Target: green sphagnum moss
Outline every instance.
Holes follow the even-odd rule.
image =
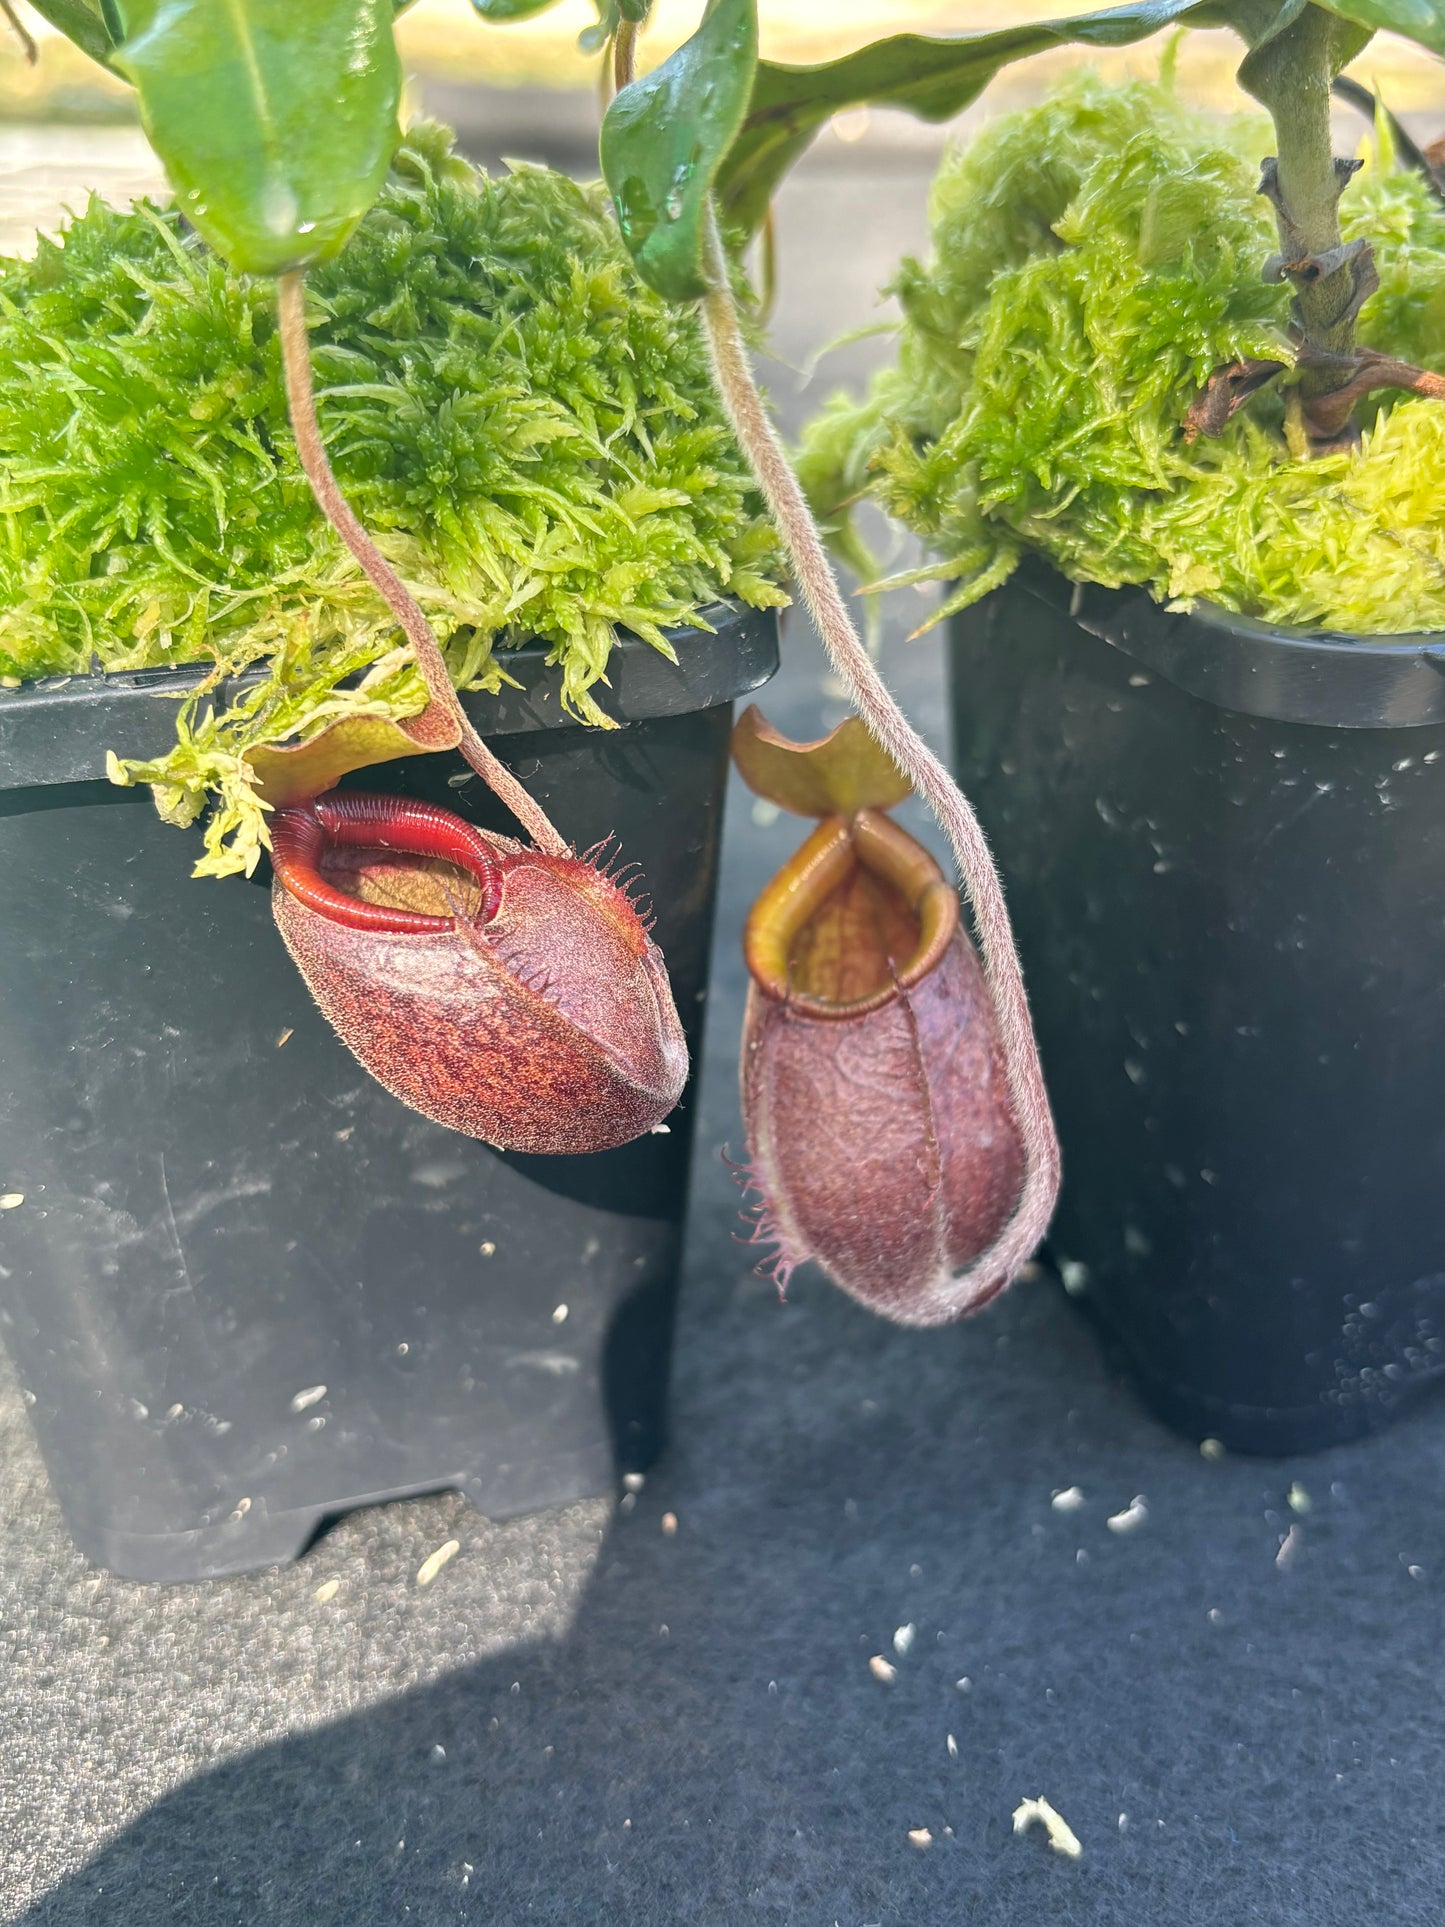
[[[342,486],[433,622],[458,687],[498,689],[508,646],[541,637],[562,669],[566,707],[584,722],[606,723],[592,695],[621,624],[670,655],[664,626],[708,627],[701,610],[721,596],[781,605],[779,545],[713,397],[700,329],[633,276],[602,193],[535,167],[490,180],[453,156],[440,129],[415,128],[378,203],[343,254],[309,276],[322,427]],[[31,262],[0,262],[0,679],[208,662],[219,679],[258,669],[262,679],[224,711],[203,694],[181,708],[176,749],[154,765],[114,764],[116,780],[149,782],[169,819],[191,822],[211,803],[200,874],[253,869],[267,837],[245,757],[258,746],[303,742],[342,713],[406,718],[424,707],[424,689],[386,609],[315,508],[287,424],[270,283],[235,279],[169,211],[115,212],[96,200]]]
[[[807,431],[800,466],[816,509],[834,526],[837,545],[866,575],[872,563],[849,521],[850,505],[867,496],[923,538],[940,562],[889,581],[958,580],[933,620],[971,602],[1008,576],[1025,550],[1040,552],[1072,579],[1147,585],[1161,600],[1205,599],[1242,613],[1289,624],[1322,624],[1360,635],[1445,629],[1445,403],[1414,399],[1376,400],[1360,450],[1309,461],[1290,458],[1281,433],[1282,402],[1258,395],[1217,440],[1184,441],[1182,417],[1211,370],[1242,356],[1289,361],[1286,290],[1263,283],[1260,267],[1276,245],[1271,211],[1255,189],[1272,134],[1264,118],[1206,119],[1151,82],[1109,86],[1085,74],[1044,105],[997,121],[944,163],[932,193],[932,259],[906,263],[893,289],[903,309],[897,363],[877,377],[863,402],[836,396]],[[1373,158],[1342,201],[1345,234],[1374,240],[1382,284],[1361,313],[1360,340],[1428,368],[1445,369],[1445,207],[1418,174],[1397,169],[1378,135]]]

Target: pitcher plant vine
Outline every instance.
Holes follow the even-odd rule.
[[[1231,27],[1245,44],[1239,82],[1270,113],[1275,142],[1259,176],[1279,240],[1256,274],[1293,296],[1285,330],[1248,335],[1261,349],[1198,367],[1194,392],[1168,429],[1182,450],[1254,408],[1284,459],[1338,461],[1361,434],[1355,411],[1376,390],[1445,397],[1442,375],[1357,339],[1359,318],[1379,280],[1371,239],[1341,234],[1340,203],[1357,169],[1330,151],[1330,94],[1342,70],[1383,27],[1445,55],[1445,13],[1434,0],[1141,0],[1068,18],[955,36],[899,34],[811,67],[761,59],[756,0],[707,0],[695,33],[650,72],[636,73],[650,0],[601,0],[589,39],[612,91],[598,146],[613,218],[599,194],[523,169],[495,223],[497,272],[451,237],[476,218],[457,164],[424,130],[399,152],[393,0],[253,0],[244,10],[189,0],[36,0],[41,14],[132,85],[182,218],[142,212],[125,234],[93,212],[74,228],[76,254],[130,249],[135,287],[206,272],[232,325],[278,357],[295,458],[324,519],[371,588],[335,573],[295,620],[360,635],[359,594],[376,594],[365,644],[307,681],[308,645],[279,619],[255,658],[222,646],[221,591],[151,597],[136,620],[167,625],[167,661],[215,652],[218,672],[264,657],[272,682],[218,722],[194,702],[183,715],[179,758],[155,767],[115,766],[117,781],[149,781],[178,822],[216,798],[206,868],[250,868],[271,849],[278,925],[323,1010],[351,1048],[404,1101],[491,1142],[538,1150],[596,1149],[657,1125],[680,1095],[687,1060],[661,961],[626,889],[571,845],[476,731],[457,692],[506,677],[492,640],[530,619],[550,641],[581,719],[606,723],[592,696],[619,623],[669,651],[663,621],[702,627],[710,593],[778,604],[785,564],[874,747],[817,811],[823,825],[773,890],[749,946],[755,987],[743,1071],[754,1175],[786,1269],[815,1256],[848,1288],[905,1323],[933,1323],[975,1308],[1018,1274],[1046,1232],[1060,1182],[1059,1152],[1002,889],[973,808],[895,704],[859,635],[807,497],[752,376],[746,262],[787,171],[839,110],[871,104],[950,120],[1008,63],[1059,45],[1118,48],[1170,27]],[[554,245],[574,303],[605,306],[636,334],[630,364],[560,400],[514,390],[525,452],[561,450],[550,489],[502,473],[414,514],[375,486],[350,413],[380,392],[359,340],[339,338],[349,248],[396,253],[399,308],[445,257],[473,339],[521,249]],[[817,1020],[794,1075],[828,1089],[865,1018],[887,1009],[889,1043],[914,1065],[878,1134],[940,1208],[931,1244],[905,1254],[906,1226],[859,1244],[820,1225],[804,1194],[830,1195],[803,1104],[749,1072],[787,1057],[775,1021]],[[456,748],[512,813],[530,843],[486,834],[447,812],[327,791],[350,770],[421,749]],[[881,811],[915,788],[947,834],[976,930],[983,974],[937,893],[953,891]],[[35,277],[11,274],[12,363],[34,356],[52,258]],[[248,459],[276,444],[263,409],[228,414],[249,379],[237,366],[231,395],[213,404]],[[402,409],[413,451],[447,436],[461,386]],[[990,1148],[985,1208],[944,1207],[966,1143]],[[1019,553],[1013,536],[973,547],[968,596],[1003,578]],[[172,437],[172,454],[218,499],[216,549],[229,512],[210,449]],[[797,769],[839,753],[772,740],[770,780],[797,794]],[[316,270],[327,371],[317,406],[306,276]],[[472,0],[498,32],[551,0]],[[941,1071],[962,1026],[976,1045],[966,1089]],[[500,357],[508,329],[546,328],[524,296],[484,348]],[[688,371],[711,374],[712,397],[667,411]],[[0,658],[22,677],[44,658],[14,642],[0,626]],[[819,972],[823,950],[858,943],[861,972]],[[753,781],[763,725],[739,736],[739,762]],[[877,1223],[893,1223],[875,1172],[864,1190]],[[93,635],[93,590],[71,593]],[[273,321],[251,290],[274,281]]]

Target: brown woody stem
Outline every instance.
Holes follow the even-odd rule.
[[[614,39],[613,52],[613,82],[615,92],[619,93],[632,82],[634,75],[636,47],[639,29],[636,22],[625,18],[619,20]]]
[[[1287,440],[1291,437],[1290,420],[1297,422],[1300,457],[1342,445],[1352,439],[1351,414],[1356,403],[1382,388],[1408,391],[1433,400],[1445,400],[1445,377],[1367,348],[1356,348],[1344,355],[1330,355],[1301,345],[1296,365],[1301,374],[1300,386],[1287,391]],[[1284,364],[1270,361],[1238,361],[1215,370],[1186,413],[1183,422],[1185,440],[1192,443],[1199,435],[1218,436],[1249,396],[1284,371]],[[1324,375],[1326,379],[1305,402],[1302,391],[1305,376]]]
[[[1274,360],[1242,359],[1219,368],[1213,372],[1184,417],[1185,440],[1192,443],[1199,435],[1218,436],[1248,398],[1286,369],[1287,364]]]
[[[836,672],[848,686],[861,718],[888,755],[910,776],[950,839],[972,910],[982,958],[997,1016],[1008,1084],[1025,1154],[1025,1176],[1014,1214],[995,1243],[926,1307],[915,1323],[941,1323],[976,1294],[977,1285],[1009,1281],[1036,1250],[1052,1216],[1060,1180],[1060,1154],[1003,892],[982,830],[967,799],[898,709],[857,632],[807,503],[753,379],[714,214],[708,213],[709,292],[701,304],[718,390],[733,428],[788,550],[796,579]]]
[[[410,644],[430,698],[453,717],[460,733],[460,748],[465,759],[513,814],[540,850],[567,855],[568,847],[539,805],[486,746],[467,717],[453,685],[439,645],[422,610],[373,541],[345,499],[328,461],[316,414],[308,331],[305,318],[303,273],[294,270],[281,276],[278,285],[279,333],[289,412],[299,457],[321,511],[389,607]]]
[[[1352,355],[1335,358],[1302,350],[1298,365],[1304,373],[1318,368],[1327,372],[1332,385],[1312,398],[1305,407],[1306,420],[1312,440],[1325,444],[1347,432],[1354,404],[1380,389],[1402,390],[1435,400],[1445,400],[1445,377],[1369,349],[1356,349]]]

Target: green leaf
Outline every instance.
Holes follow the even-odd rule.
[[[1445,56],[1445,7],[1436,0],[1320,0],[1329,10],[1344,19],[1374,30],[1390,31],[1417,42],[1438,55]]]
[[[114,50],[114,42],[99,0],[33,0],[35,11],[94,59],[108,65]]]
[[[710,0],[698,30],[664,64],[618,93],[604,118],[600,143],[601,166],[616,207],[622,233],[641,277],[664,297],[684,302],[706,294],[705,241],[709,201],[718,172],[743,123],[757,63],[756,0]]]
[[[401,75],[392,34],[392,0],[117,0],[125,35],[113,64],[137,86],[145,128],[169,175],[180,209],[211,245],[242,273],[274,274],[336,254],[378,193],[399,136],[396,117]]]
[[[512,22],[529,18],[556,4],[558,0],[472,0],[473,9],[484,19],[494,23]]]
[[[878,41],[836,60],[807,67],[760,61],[743,125],[717,177],[721,210],[728,226],[750,234],[761,224],[778,183],[828,120],[841,109],[861,105],[902,108],[932,122],[950,119],[971,103],[1004,65],[1063,44],[1078,43],[1103,49],[1131,44],[1177,22],[1206,26],[1229,24],[1223,0],[1134,0],[1133,4],[1087,13],[1072,19],[1039,22],[951,38],[905,34]],[[1431,0],[1394,0],[1401,5],[1428,5]]]

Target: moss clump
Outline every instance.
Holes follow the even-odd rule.
[[[870,495],[944,559],[901,580],[962,579],[938,613],[964,606],[1007,577],[1024,550],[1038,550],[1074,579],[1145,584],[1161,599],[1203,598],[1272,621],[1327,624],[1361,634],[1445,628],[1445,407],[1413,399],[1380,409],[1359,451],[1310,462],[1288,456],[1277,397],[1259,396],[1219,439],[1186,443],[1181,422],[1211,370],[1243,356],[1289,361],[1286,290],[1263,283],[1260,266],[1276,244],[1270,210],[1255,188],[1271,129],[1252,115],[1223,123],[1189,113],[1165,87],[1142,82],[1110,87],[1085,74],[1041,107],[1000,120],[944,163],[932,194],[933,259],[906,263],[895,286],[903,311],[897,364],[880,375],[862,403],[836,396],[807,432],[801,467],[814,502],[860,567],[868,561],[848,522],[848,505]],[[1375,241],[1383,284],[1362,313],[1361,339],[1424,366],[1445,366],[1445,210],[1419,177],[1395,171],[1385,151],[1346,198],[1347,231]]]
[[[322,425],[341,484],[433,621],[458,687],[497,689],[507,647],[541,637],[562,669],[567,707],[583,721],[605,722],[591,694],[622,624],[668,653],[664,625],[707,626],[699,611],[721,595],[780,604],[778,544],[715,403],[699,329],[635,280],[601,193],[534,167],[491,181],[452,156],[439,130],[420,129],[403,146],[381,199],[341,257],[311,274],[309,293]],[[216,874],[255,865],[265,827],[245,756],[257,746],[302,742],[342,712],[405,718],[425,706],[421,682],[385,608],[314,507],[287,425],[270,283],[236,280],[171,213],[143,207],[122,216],[95,201],[30,263],[0,262],[0,676],[10,680],[211,660],[218,679],[259,666],[264,680],[222,713],[204,697],[181,710],[176,748],[163,762],[120,772],[154,784],[166,815],[186,822],[214,801],[201,870]]]

